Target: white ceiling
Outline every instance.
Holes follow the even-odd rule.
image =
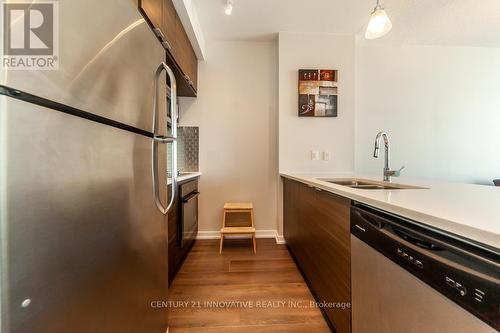
[[[233,14],[229,17],[223,13],[226,0],[194,0],[203,32],[208,38],[232,40],[272,40],[279,31],[336,33],[345,34],[357,34],[362,33],[376,1],[372,0],[233,0],[234,4]],[[500,47],[500,0],[381,0],[393,23],[393,29],[390,34],[380,40],[392,43],[460,45],[495,47]]]

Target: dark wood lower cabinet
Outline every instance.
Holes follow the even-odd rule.
[[[325,315],[337,333],[346,333],[351,331],[350,290],[351,272],[350,261],[350,200],[346,198],[327,192],[287,178],[283,178],[284,190],[283,194],[284,210],[284,234],[288,247],[309,285],[317,301],[322,303]]]
[[[168,214],[168,265],[169,285],[171,284],[183,263],[193,244],[185,244],[181,247],[181,234],[182,230],[181,228],[183,216],[182,215],[182,198],[194,190],[198,189],[198,179],[184,181],[178,184],[178,190],[172,207]],[[170,194],[170,184],[168,188]]]

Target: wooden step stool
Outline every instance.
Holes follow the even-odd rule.
[[[222,253],[223,243],[225,235],[252,235],[253,245],[253,250],[256,254],[256,230],[254,224],[253,203],[225,203],[224,208],[223,218],[221,231],[220,242],[220,248],[219,253]],[[226,219],[227,215],[233,213],[246,213],[250,215],[250,219],[236,224],[232,223],[228,223],[228,219]]]

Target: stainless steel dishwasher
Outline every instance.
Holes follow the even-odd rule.
[[[354,203],[351,210],[352,290],[352,333],[422,333],[485,333],[500,331],[500,251],[496,249],[437,230],[432,229],[424,225],[363,205]]]

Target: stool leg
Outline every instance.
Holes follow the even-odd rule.
[[[253,238],[253,249],[255,255],[256,253],[256,236],[254,233]]]
[[[220,241],[220,245],[219,254],[223,253],[222,252],[223,244],[224,236],[225,235],[221,234]]]

